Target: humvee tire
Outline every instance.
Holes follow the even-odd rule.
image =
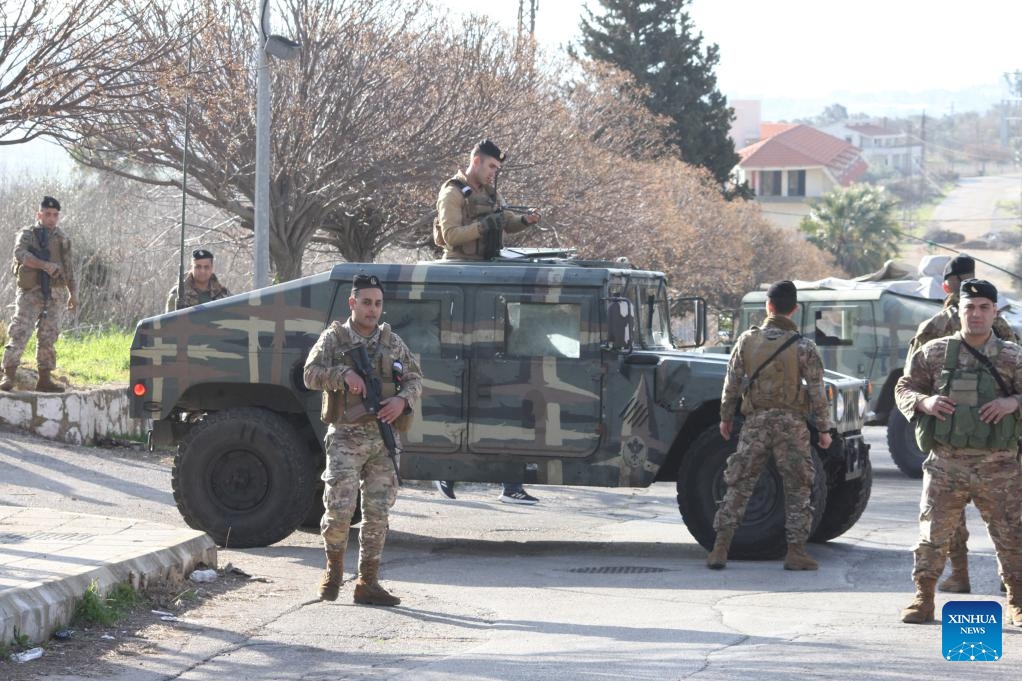
[[[309,456],[300,448],[302,440],[291,425],[274,412],[258,408],[242,407],[211,413],[192,428],[181,442],[173,463],[172,484],[175,501],[183,518],[190,527],[206,531],[220,547],[244,548],[270,545],[290,535],[309,514],[313,500],[315,472]]]
[[[811,542],[822,543],[840,536],[856,523],[864,511],[871,495],[872,479],[871,463],[867,457],[864,462],[861,477],[847,481],[842,481],[828,488],[827,501],[822,520],[810,538]]]
[[[899,410],[893,409],[888,417],[887,436],[888,447],[892,458],[900,470],[911,478],[919,479],[923,477],[922,465],[928,455],[923,453],[916,444],[914,428]]]
[[[727,489],[723,477],[727,459],[737,449],[738,431],[727,442],[721,438],[718,428],[715,424],[701,433],[691,447],[691,454],[685,458],[677,483],[679,509],[687,528],[700,545],[711,551],[717,534],[713,528],[713,520],[719,502]],[[729,558],[756,560],[781,558],[787,550],[783,485],[780,475],[771,459],[764,470],[749,501],[744,519],[736,532],[729,551]],[[823,517],[827,503],[827,476],[819,456],[813,451],[814,466],[816,470],[811,497],[813,512],[812,533],[818,527]]]

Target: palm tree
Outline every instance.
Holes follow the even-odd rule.
[[[855,184],[845,188],[839,188],[812,202],[810,214],[803,219],[799,226],[811,243],[834,255],[838,266],[851,276],[856,276],[874,271],[882,267],[885,261],[896,256],[898,251],[897,222],[893,216],[896,200],[883,189],[864,184]]]

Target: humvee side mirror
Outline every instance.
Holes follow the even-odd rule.
[[[631,351],[632,347],[631,331],[633,319],[633,309],[631,301],[625,298],[610,298],[607,302],[608,335],[606,341],[606,349]]]
[[[704,298],[696,296],[679,298],[670,300],[672,336],[676,347],[682,348],[699,347],[706,343],[707,335],[706,311],[707,305]]]

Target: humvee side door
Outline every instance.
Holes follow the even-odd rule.
[[[598,296],[549,286],[511,292],[483,286],[475,291],[474,338],[468,383],[468,449],[479,454],[524,453],[535,456],[584,457],[595,451],[599,445],[603,375],[600,352]]]

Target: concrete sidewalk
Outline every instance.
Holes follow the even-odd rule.
[[[139,520],[56,511],[52,509],[0,506],[0,642],[10,643],[16,635],[25,635],[33,642],[46,641],[54,630],[70,622],[76,603],[94,580],[103,594],[117,583],[129,582],[137,589],[144,590],[149,584],[167,580],[182,580],[201,562],[212,568],[217,564],[217,548],[209,535],[195,530]]]

